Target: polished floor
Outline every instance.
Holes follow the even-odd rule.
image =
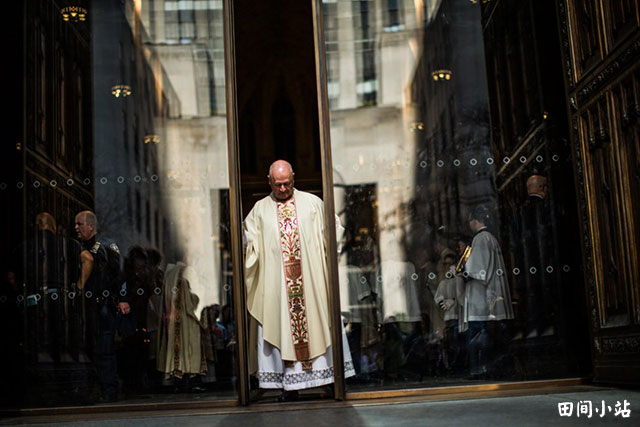
[[[419,397],[390,400],[364,400],[337,402],[328,400],[318,401],[306,401],[284,404],[264,403],[256,404],[249,408],[241,407],[139,412],[116,412],[97,414],[75,414],[26,416],[1,419],[0,425],[51,425],[78,426],[150,426],[154,427],[171,426],[276,426],[280,427],[301,426],[455,426],[515,426],[519,427],[547,425],[576,426],[590,425],[599,426],[640,426],[640,391],[634,390],[583,386],[568,389],[561,393],[538,390],[536,394],[498,397],[464,398],[458,396],[429,398]],[[565,417],[559,414],[559,404],[565,409]],[[573,411],[568,415],[569,407]]]

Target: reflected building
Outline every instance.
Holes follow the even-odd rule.
[[[228,303],[230,295],[221,284],[228,283],[229,268],[222,272],[221,265],[228,265],[226,203],[228,190],[224,88],[224,64],[220,2],[210,2],[205,9],[195,9],[200,3],[171,1],[139,2],[128,1],[121,5],[106,0],[95,4],[93,12],[104,18],[95,22],[93,38],[96,100],[95,113],[96,160],[96,209],[105,233],[118,241],[124,254],[133,245],[156,247],[161,250],[167,263],[174,263],[188,257],[206,291],[200,296],[203,304]],[[132,94],[108,97],[104,95],[118,82],[129,87]]]
[[[164,385],[146,365],[158,353],[157,336],[177,327],[180,316],[191,316],[192,336],[182,347],[201,346],[200,360],[207,365],[207,382],[196,365],[196,386],[205,386],[213,399],[236,396],[241,404],[249,403],[250,381],[245,357],[235,347],[253,342],[233,304],[242,307],[243,280],[231,267],[231,206],[236,210],[237,239],[244,212],[268,192],[264,174],[275,157],[290,160],[296,171],[296,187],[317,194],[333,194],[338,217],[345,229],[338,258],[341,310],[358,378],[347,383],[350,392],[391,387],[469,384],[466,335],[442,312],[455,306],[453,291],[436,303],[435,291],[471,239],[469,213],[482,204],[492,213],[490,231],[499,243],[516,318],[486,323],[490,341],[478,346],[499,361],[485,379],[508,381],[578,376],[628,384],[638,378],[639,272],[638,167],[640,4],[637,0],[610,2],[603,0],[287,0],[256,2],[249,0],[80,0],[77,6],[44,0],[8,3],[9,25],[18,37],[12,81],[22,82],[18,108],[8,108],[10,143],[0,146],[5,165],[0,171],[0,233],[2,237],[0,297],[2,364],[16,368],[4,373],[1,394],[14,408],[92,403],[92,363],[82,356],[81,340],[83,295],[76,288],[79,249],[73,231],[75,213],[85,209],[96,210],[101,236],[117,243],[127,260],[127,279],[135,283],[137,320],[151,329],[117,341],[122,359],[136,360],[119,373],[126,387],[134,376],[143,391],[186,390],[185,384]],[[188,266],[188,274],[164,275],[175,264]],[[62,13],[68,6],[86,12],[83,18]],[[240,176],[229,176],[230,158],[240,170]],[[314,66],[326,64],[326,85]],[[35,218],[48,218],[46,230]]]
[[[422,281],[428,285],[422,303],[428,307],[433,305],[433,297],[444,272],[440,270],[444,249],[454,249],[453,241],[463,239],[469,240],[468,215],[475,206],[482,204],[497,212],[494,161],[490,140],[488,106],[480,9],[463,1],[429,2],[431,7],[424,10],[419,56],[409,87],[412,101],[415,105],[415,114],[411,125],[412,135],[415,141],[415,160],[414,164],[415,184],[409,211],[411,233],[405,243],[421,273]],[[437,330],[442,323],[440,310],[429,307],[431,326]]]
[[[563,92],[561,52],[547,47],[560,45],[558,32],[548,30],[556,24],[558,18],[554,1],[522,1],[481,7],[487,73],[495,78],[487,79],[491,117],[491,144],[497,163],[495,179],[502,221],[500,227],[500,234],[514,299],[514,340],[509,348],[522,370],[521,375],[531,372],[549,374],[575,369],[588,363],[578,354],[587,352],[585,335],[580,333],[579,320],[585,315],[583,294],[577,284],[583,282],[580,257],[572,243],[579,240],[579,230],[575,223],[578,213],[572,186],[574,167],[572,163],[566,100]]]
[[[494,169],[486,163],[491,153],[480,9],[456,2],[326,2],[324,6],[328,81],[336,206],[347,231],[341,261],[343,270],[342,311],[359,310],[353,287],[361,288],[364,281],[379,299],[374,309],[378,323],[386,320],[420,322],[421,312],[433,312],[433,293],[437,284],[433,275],[437,273],[436,239],[462,232],[470,209],[480,203],[496,206]],[[385,273],[395,269],[380,267],[398,262],[407,264],[406,273]],[[401,297],[394,288],[400,276],[407,294]],[[434,70],[448,70],[448,79],[434,80]],[[433,290],[424,290],[429,281],[433,284]],[[420,299],[420,309],[415,308],[416,297]],[[477,168],[467,166],[475,161]]]
[[[346,230],[340,263],[342,313],[352,322],[351,346],[357,365],[359,356],[365,365],[378,355],[390,356],[398,349],[386,348],[386,331],[398,331],[425,355],[417,362],[410,360],[418,350],[404,352],[406,367],[438,364],[444,341],[444,315],[433,299],[439,282],[444,278],[443,257],[455,250],[458,242],[470,243],[469,213],[481,204],[491,211],[490,229],[499,241],[505,257],[517,320],[491,326],[514,328],[511,332],[491,335],[509,338],[488,348],[505,360],[503,369],[511,375],[527,378],[528,372],[562,372],[584,363],[569,355],[568,346],[577,345],[585,338],[566,336],[580,312],[560,308],[568,296],[580,293],[570,285],[561,288],[556,284],[578,275],[580,261],[561,243],[575,240],[577,231],[567,220],[577,209],[565,194],[571,171],[567,144],[558,56],[542,53],[542,44],[558,45],[551,32],[540,34],[555,18],[549,4],[533,6],[511,2],[485,6],[464,0],[451,1],[323,2],[327,61],[327,78],[336,208]],[[531,225],[531,201],[526,198],[527,179],[534,174],[545,175],[553,190],[545,203],[546,219],[539,217],[539,226]],[[534,355],[547,346],[555,348],[537,363]],[[566,265],[576,266],[576,273],[561,272]],[[397,365],[398,361],[387,360],[390,364],[378,363],[378,368]],[[380,327],[385,324],[400,324],[400,329]],[[559,71],[541,74],[540,69]],[[531,271],[545,272],[535,277]]]
[[[347,271],[348,283],[342,282],[342,311],[358,310],[359,302],[347,296],[354,293],[353,286],[361,286],[365,281],[370,294],[381,295],[387,282],[391,293],[398,276],[412,285],[411,274],[398,273],[396,268],[381,268],[382,263],[403,263],[407,261],[400,239],[407,234],[407,208],[412,197],[414,153],[409,124],[414,120],[406,86],[415,69],[418,28],[417,16],[412,2],[385,2],[363,1],[349,2],[323,1],[327,60],[327,83],[331,114],[331,133],[336,209],[346,230],[341,267]],[[381,300],[370,302],[376,324],[386,319],[420,318],[405,297],[401,297],[380,307]]]
[[[26,361],[26,370],[16,369],[12,382],[38,391],[14,395],[29,405],[45,406],[67,402],[90,403],[93,365],[82,353],[82,294],[74,287],[79,273],[79,258],[73,237],[74,217],[78,211],[89,209],[97,213],[99,238],[118,244],[123,258],[136,246],[157,250],[163,265],[188,260],[197,275],[198,318],[207,306],[231,303],[229,241],[227,155],[221,3],[215,2],[204,12],[181,11],[180,15],[196,13],[208,30],[198,27],[199,38],[183,36],[176,42],[169,24],[183,2],[147,2],[102,0],[83,5],[85,20],[65,17],[59,4],[44,0],[15,5],[16,16],[24,16],[25,88],[21,102],[28,113],[15,119],[25,127],[10,150],[3,148],[8,167],[3,170],[2,182],[13,185],[9,192],[3,183],[2,201],[17,210],[3,210],[2,282],[1,303],[17,307],[14,315],[21,317],[19,334],[6,334],[7,361]],[[36,224],[36,214],[49,214],[57,224],[47,246],[38,246],[43,237]],[[133,298],[145,300],[139,307],[146,308],[147,291],[161,290],[161,283],[145,283],[146,275]],[[60,394],[55,384],[70,375],[74,386]],[[233,369],[230,354],[227,369],[219,377],[231,379]],[[41,273],[60,273],[43,281]],[[148,337],[140,335],[146,341],[135,348],[149,347]],[[130,354],[131,341],[121,345]],[[50,251],[50,241],[62,242]],[[145,318],[144,313],[135,313],[140,320]],[[185,75],[183,66],[192,70]]]
[[[228,178],[223,27],[221,1],[197,2],[167,1],[156,0],[141,3],[139,16],[147,32],[146,45],[153,53],[154,59],[166,75],[167,80],[176,92],[180,108],[170,109],[166,122],[166,144],[159,143],[164,162],[164,200],[170,208],[173,229],[177,240],[207,290],[202,302],[206,306],[213,304],[229,304],[231,276],[229,253]]]
[[[429,238],[436,239],[436,229],[442,235],[459,235],[467,230],[467,218],[473,207],[481,204],[496,208],[494,161],[490,142],[487,85],[479,8],[471,7],[462,1],[438,1],[430,13],[425,15],[424,29],[420,46],[420,54],[410,86],[412,99],[416,106],[415,118],[411,126],[416,141],[415,168],[416,182],[413,207],[417,216],[417,227],[425,227],[433,233]],[[417,240],[409,245],[428,246],[429,242]]]
[[[71,239],[75,214],[94,205],[95,195],[93,184],[93,108],[91,62],[91,27],[81,23],[71,32],[60,16],[60,9],[55,2],[45,0],[36,2],[19,2],[9,8],[13,16],[20,17],[11,27],[19,41],[15,43],[16,57],[15,82],[25,82],[17,92],[18,99],[10,100],[11,142],[3,147],[2,194],[2,245],[0,254],[2,269],[0,309],[13,314],[14,319],[3,318],[2,328],[3,365],[12,367],[2,381],[0,393],[3,401],[44,405],[76,399],[82,402],[89,371],[86,363],[70,364],[69,353],[77,342],[78,335],[69,335],[69,327],[78,307],[64,297],[74,290],[78,275],[77,260],[77,247]],[[36,220],[39,214],[47,215],[55,225],[44,232]],[[73,386],[61,393],[56,385],[61,380],[69,380]]]
[[[170,114],[180,110],[180,102],[162,66],[145,45],[146,33],[139,16],[131,10],[133,2],[122,4],[106,0],[94,2],[92,12],[104,18],[93,21],[92,40],[94,79],[93,93],[94,101],[94,156],[95,172],[92,178],[96,196],[95,209],[99,223],[99,234],[116,242],[124,256],[132,246],[154,247],[171,256],[173,235],[170,207],[162,198],[161,178],[165,170],[166,161],[160,147],[167,142],[167,121]]]

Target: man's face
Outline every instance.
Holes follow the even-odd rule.
[[[481,229],[484,225],[484,224],[476,219],[471,219],[469,222],[469,226],[472,231],[472,232],[476,232]]]
[[[285,169],[275,169],[269,179],[269,183],[272,190],[276,199],[281,201],[285,201],[289,199],[293,194],[294,184],[293,174],[289,171]]]
[[[548,194],[548,188],[547,179],[545,178],[541,178],[537,184],[537,193],[539,194],[541,198],[546,199],[546,198]]]
[[[95,228],[93,224],[88,224],[86,220],[86,216],[82,214],[78,214],[75,218],[75,224],[74,228],[77,234],[77,236],[80,240],[85,241],[90,239],[94,236],[95,232],[94,233]]]

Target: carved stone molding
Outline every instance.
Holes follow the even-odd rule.
[[[613,61],[599,73],[592,78],[577,91],[577,98],[580,105],[584,105],[585,101],[598,94],[601,88],[616,78],[627,69],[632,64],[637,61],[640,56],[640,39],[637,40],[626,49]]]
[[[539,123],[535,126],[532,126],[532,130],[528,132],[523,141],[501,157],[505,157],[515,160],[522,156],[529,160],[525,162],[517,161],[512,161],[500,167],[496,175],[497,184],[499,188],[506,182],[518,175],[520,169],[523,165],[531,165],[533,158],[532,153],[535,153],[549,138],[547,129],[543,123]]]
[[[93,184],[91,180],[87,178],[74,177],[72,186],[68,184],[69,176],[62,173],[47,162],[41,161],[32,154],[26,156],[26,176],[27,180],[24,184],[27,191],[37,190],[41,187],[49,187],[55,191],[63,191],[75,198],[86,206],[92,206],[94,202],[93,197]]]
[[[572,144],[574,155],[574,171],[577,185],[576,189],[578,200],[578,204],[580,215],[582,237],[584,268],[584,278],[587,290],[590,316],[592,327],[596,331],[600,326],[596,292],[595,271],[592,250],[591,231],[589,223],[589,210],[586,192],[583,164],[583,154],[579,136],[578,121],[578,115],[572,116]]]
[[[560,0],[557,4],[560,37],[560,41],[562,49],[563,61],[565,77],[569,90],[572,91],[575,87],[575,83],[573,79],[570,45],[567,14],[567,8],[565,0]]]
[[[640,335],[633,335],[629,336],[600,337],[595,339],[595,344],[596,352],[602,355],[625,354],[635,354],[640,353]]]

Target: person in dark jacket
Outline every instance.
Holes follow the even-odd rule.
[[[75,216],[75,230],[82,245],[80,256],[81,268],[81,276],[76,287],[82,291],[86,301],[86,308],[87,352],[95,366],[102,395],[102,401],[109,402],[117,400],[118,392],[118,385],[115,346],[116,310],[126,315],[131,311],[126,296],[126,290],[123,285],[124,279],[120,270],[119,251],[116,243],[106,244],[97,237],[97,217],[92,211],[82,211]]]

